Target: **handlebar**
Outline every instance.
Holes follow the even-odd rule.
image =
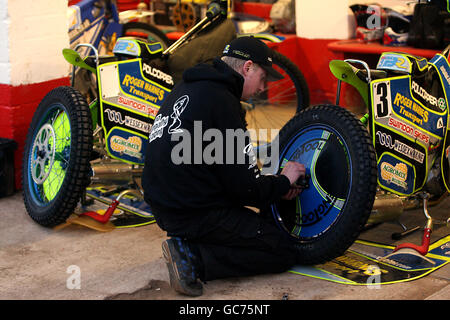
[[[162,53],[163,56],[168,56],[166,55],[171,54],[180,46],[186,41],[190,39],[190,38],[212,22],[214,20],[227,17],[228,5],[228,0],[213,0],[210,4],[207,12],[205,17],[175,42]]]
[[[213,0],[209,5],[206,15],[209,20],[211,20],[218,15],[221,14],[227,16],[228,4],[227,0]]]

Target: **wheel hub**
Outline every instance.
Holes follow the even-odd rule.
[[[46,153],[45,149],[41,149],[37,150],[37,156],[41,159],[45,159],[47,153]]]
[[[31,169],[31,173],[33,181],[37,184],[41,184],[47,179],[50,172],[53,166],[55,159],[55,155],[56,137],[55,132],[53,128],[50,124],[44,124],[40,129],[35,138],[32,148]]]

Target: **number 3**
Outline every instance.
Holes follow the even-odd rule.
[[[387,117],[390,113],[390,94],[387,82],[380,82],[374,85],[374,101],[373,99],[375,110],[375,116],[378,118]]]

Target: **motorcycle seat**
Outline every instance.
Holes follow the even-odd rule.
[[[408,57],[412,64],[412,74],[418,73],[422,73],[427,69],[428,61],[426,58],[413,55],[408,55]]]
[[[383,70],[371,69],[370,68],[370,72],[371,80],[382,79],[387,77],[387,72]],[[358,69],[355,73],[359,78],[365,82],[367,82],[367,71],[364,69]]]
[[[99,56],[99,65],[106,63],[118,61],[118,57],[114,56]],[[86,64],[93,68],[96,68],[95,56],[89,56],[84,60]]]

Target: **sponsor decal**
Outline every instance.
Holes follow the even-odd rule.
[[[317,140],[315,141],[311,141],[304,144],[299,147],[291,157],[291,161],[295,161],[299,160],[302,155],[306,152],[308,152],[317,150],[321,151],[324,145],[325,145],[325,141],[323,140]]]
[[[383,258],[383,262],[385,262],[391,265],[396,266],[400,268],[407,269],[411,269],[412,267],[401,263],[394,260],[389,259],[384,256],[381,256],[374,253],[367,251],[363,251],[365,252],[359,252],[367,256],[376,260],[381,260],[379,259]],[[389,273],[387,270],[380,269],[381,272],[386,274]]]
[[[128,155],[139,159],[142,158],[142,153],[140,152],[142,148],[142,140],[136,136],[132,136],[127,139],[120,136],[115,135],[110,138],[110,146],[112,150],[119,153],[123,153]]]
[[[420,163],[423,163],[424,157],[424,153],[421,152],[397,140],[395,140],[388,134],[377,131],[376,135],[380,144],[390,149],[394,150],[403,155]]]
[[[410,68],[410,63],[408,59],[407,59],[403,56],[396,54],[383,54],[378,63],[377,68],[378,69],[387,69],[400,71],[405,72],[409,72]]]
[[[144,112],[144,113],[149,115],[156,116],[158,109],[155,108],[149,105],[144,104],[134,100],[121,96],[119,96],[117,101],[120,105],[128,107],[130,107],[130,109],[135,110],[140,112]]]
[[[424,100],[434,106],[438,106],[438,99],[427,92],[427,91],[414,81],[412,81],[412,88],[413,92],[417,94]]]
[[[149,75],[163,81],[169,85],[173,85],[174,84],[172,76],[169,75],[156,68],[152,67],[149,65],[145,63],[143,63],[143,70],[146,76]]]
[[[445,111],[446,107],[445,99],[443,98],[439,98],[438,101],[438,107],[443,111]]]
[[[250,55],[239,50],[233,50],[233,53],[239,56],[246,58],[250,58]]]
[[[133,40],[123,39],[119,39],[116,43],[114,49],[113,48],[113,53],[118,54],[123,54],[132,55],[138,57],[140,53],[140,48],[137,43],[136,44]]]
[[[378,273],[385,274],[389,273],[388,271],[380,268],[379,267],[375,273],[373,266],[356,259],[343,255],[325,263],[324,266],[332,267],[345,272],[347,274],[357,274],[361,273],[365,275],[369,275],[370,276]]]
[[[131,128],[142,131],[146,133],[149,133],[150,131],[150,124],[140,120],[134,118],[129,116],[125,116],[125,125]]]
[[[421,125],[423,125],[423,122],[428,123],[428,111],[424,110],[421,106],[408,97],[406,97],[399,93],[397,93],[393,103],[400,108],[399,113],[411,120],[414,123]]]
[[[443,122],[443,118],[442,117],[438,119],[437,124],[437,129],[442,129],[444,126]]]
[[[395,167],[391,164],[387,162],[382,162],[381,167],[381,178],[389,183],[392,183],[406,190],[408,186],[407,185],[406,181],[407,177],[407,166],[403,163],[396,163]]]
[[[302,214],[301,218],[302,220],[302,226],[310,226],[315,224],[322,220],[323,217],[327,215],[327,214],[331,209],[336,201],[336,198],[331,198],[326,195],[324,200],[317,207],[311,211],[305,214]]]
[[[155,103],[164,99],[165,92],[164,90],[141,79],[132,76],[128,74],[126,74],[122,82],[122,83],[128,90],[128,92],[136,96],[138,96],[147,101]]]
[[[132,117],[128,116],[123,117],[121,113],[117,111],[109,109],[105,109],[105,113],[107,113],[108,119],[109,121],[121,124],[134,129],[139,130],[143,132],[148,133],[150,132],[151,125],[150,124]]]
[[[162,137],[164,128],[167,126],[168,122],[168,116],[162,117],[161,113],[160,115],[156,116],[152,127],[150,133],[149,138],[149,142],[151,142],[156,139]]]
[[[427,144],[429,143],[429,136],[420,131],[405,123],[394,118],[390,118],[388,123],[390,127],[396,128],[400,130],[410,136],[416,139],[416,138],[423,142]]]
[[[440,66],[440,68],[439,68],[442,73],[448,84],[449,86],[450,84],[450,76],[447,71],[445,67],[444,66]]]

